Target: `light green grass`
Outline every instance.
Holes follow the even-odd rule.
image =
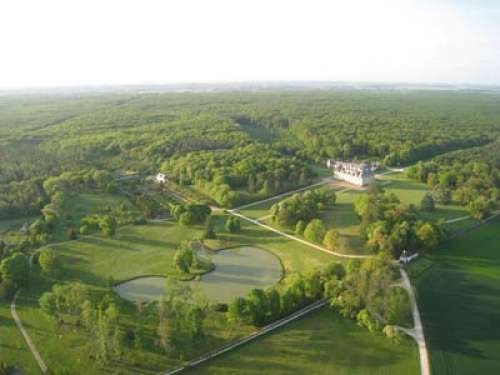
[[[365,328],[360,328],[352,321],[341,318],[327,308],[324,308],[235,350],[185,373],[191,375],[230,375],[250,375],[269,374],[278,375],[301,374],[315,375],[346,374],[378,374],[382,375],[401,374],[419,374],[418,354],[415,343],[407,338],[398,346],[381,335],[368,333]]]
[[[113,277],[116,282],[144,275],[167,275],[176,273],[173,264],[173,256],[176,248],[183,241],[198,238],[201,234],[201,227],[182,227],[173,222],[156,222],[147,225],[122,227],[114,238],[108,238],[101,236],[90,236],[79,239],[81,240],[56,244],[52,246],[63,258],[62,262],[65,266],[67,278],[71,279],[80,280],[93,285],[105,285],[107,278]]]
[[[418,294],[418,302],[422,314],[426,337],[429,346],[432,371],[435,374],[497,374],[500,366],[500,218],[496,220],[445,244],[428,257],[433,263],[432,267],[415,277]]]
[[[384,184],[383,188],[385,191],[394,193],[403,203],[409,204],[413,204],[419,208],[422,199],[426,193],[430,192],[430,190],[426,184],[411,180],[403,173],[396,173],[383,176],[380,182]],[[469,215],[466,207],[460,206],[455,204],[447,205],[442,205],[436,204],[436,211],[430,213],[422,212],[419,213],[422,219],[435,221],[439,219],[449,220],[458,218]]]
[[[320,218],[323,220],[327,229],[335,228],[339,233],[340,235],[340,246],[337,251],[348,254],[367,254],[360,232],[360,222],[354,210],[354,203],[357,197],[365,192],[352,190],[337,194],[336,204],[333,208],[322,213]]]
[[[87,237],[73,241],[50,246],[63,257],[64,270],[63,281],[80,281],[90,286],[94,292],[101,295],[106,289],[107,277],[112,277],[117,281],[150,274],[166,275],[175,273],[172,261],[174,250],[182,240],[198,238],[202,231],[202,227],[183,227],[173,222],[163,222],[140,226],[129,226],[120,228],[115,238],[106,238],[100,235]],[[43,314],[38,306],[38,297],[51,286],[44,280],[34,280],[28,290],[23,291],[18,302],[19,314],[50,369],[70,369],[74,373],[91,374],[116,373],[131,374],[157,372],[178,366],[181,362],[175,358],[171,358],[152,348],[141,351],[126,346],[124,360],[107,366],[100,365],[89,355],[93,344],[84,331],[70,327],[58,327]],[[218,233],[226,237],[225,243],[255,245],[271,251],[279,256],[288,273],[301,272],[320,266],[334,258],[277,235],[257,226],[243,223],[241,234],[234,235],[224,234],[224,226],[227,216],[215,216],[214,221]],[[250,333],[253,328],[249,326],[242,326],[235,328],[228,326],[223,314],[211,312],[206,321],[207,340],[189,350],[185,359],[195,358],[236,338]],[[135,323],[135,314],[132,306],[123,304],[122,325],[133,327]],[[152,341],[156,331],[154,316],[147,331]],[[17,333],[15,329],[9,329],[5,340],[15,342]],[[6,358],[16,358],[17,351],[12,348],[7,348]],[[26,366],[26,374],[38,373]],[[29,357],[26,346],[21,356]]]

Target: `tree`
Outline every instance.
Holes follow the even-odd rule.
[[[482,196],[480,196],[472,200],[469,204],[469,211],[472,217],[476,219],[477,220],[482,220],[486,217],[490,215],[492,206],[491,201],[490,201],[486,198]]]
[[[383,333],[390,339],[395,343],[397,344],[401,343],[401,342],[403,338],[401,333],[398,327],[391,325],[386,325],[383,330]]]
[[[407,321],[408,317],[411,317],[411,308],[408,295],[406,291],[399,287],[394,287],[389,290],[387,294],[386,303],[386,312],[385,316],[386,320],[389,324],[396,325],[404,325],[405,321]]]
[[[314,242],[321,243],[324,237],[325,233],[325,228],[323,222],[319,219],[313,219],[306,227],[304,231],[304,237],[308,240]]]
[[[303,235],[306,225],[304,221],[303,220],[299,220],[296,224],[295,229],[295,233],[298,235]]]
[[[49,275],[55,275],[59,269],[60,265],[58,256],[56,254],[52,249],[47,248],[42,250],[41,249],[38,259],[42,271]]]
[[[259,326],[264,324],[266,322],[266,318],[268,306],[265,292],[261,289],[256,289],[252,290],[249,296],[248,301],[251,307],[251,311],[252,323]]]
[[[174,263],[176,267],[180,272],[185,273],[189,273],[192,266],[195,260],[196,255],[190,243],[183,243],[176,251],[174,255]]]
[[[330,250],[338,250],[340,242],[340,236],[337,230],[333,229],[329,229],[326,233],[323,240],[323,244]]]
[[[230,233],[240,233],[241,229],[241,223],[239,219],[235,217],[231,216],[227,219],[225,226],[226,230]]]
[[[247,309],[247,304],[245,299],[241,297],[237,297],[229,304],[227,313],[226,314],[227,319],[230,323],[234,323],[242,321],[244,318],[245,313]]]
[[[18,286],[23,285],[27,282],[28,278],[29,270],[29,263],[28,258],[23,254],[19,253],[15,253],[7,258],[4,258],[0,264],[0,272],[2,279],[6,279],[11,280]]]
[[[359,326],[365,327],[372,333],[373,333],[380,330],[380,325],[379,321],[372,316],[368,309],[363,309],[355,316]]]
[[[211,216],[207,216],[206,220],[205,225],[204,231],[202,237],[205,239],[214,239],[217,237],[215,231],[215,227],[212,221]]]
[[[15,286],[13,281],[8,279],[4,279],[4,280],[0,282],[0,299],[2,299],[6,302],[10,302],[13,297],[15,293]]]
[[[194,219],[194,214],[191,212],[184,212],[180,215],[179,219],[179,223],[183,225],[188,226],[194,224],[195,220]]]
[[[421,243],[422,248],[425,250],[431,250],[435,249],[438,245],[440,240],[440,234],[438,230],[430,223],[424,223],[417,231],[417,236]]]
[[[104,234],[111,237],[115,235],[117,227],[117,223],[114,217],[113,217],[109,215],[104,215],[100,218],[99,223],[99,227],[103,233]]]
[[[268,311],[269,319],[272,321],[278,319],[281,313],[281,305],[280,296],[278,292],[275,288],[271,288],[266,291],[266,298],[268,302]]]
[[[423,197],[421,201],[420,206],[421,210],[427,212],[431,212],[435,211],[435,205],[434,200],[431,193],[426,193]]]
[[[446,205],[450,204],[452,200],[452,196],[451,191],[449,188],[444,187],[440,185],[436,185],[432,191],[432,195],[435,201],[441,204]]]

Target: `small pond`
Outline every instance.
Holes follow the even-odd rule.
[[[254,288],[266,288],[275,284],[280,280],[282,273],[282,267],[278,258],[270,252],[255,247],[245,246],[236,248],[218,251],[211,256],[211,260],[216,266],[215,270],[204,275],[197,281],[188,282],[194,289],[199,288],[212,302],[229,303],[237,296],[245,296]],[[157,276],[138,278],[118,285],[113,289],[123,298],[133,301],[148,301],[157,300],[164,291],[165,285],[165,278]]]

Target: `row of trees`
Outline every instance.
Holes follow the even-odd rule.
[[[286,284],[264,290],[255,288],[246,298],[238,297],[229,304],[226,316],[230,324],[243,323],[259,326],[265,325],[290,314],[299,309],[321,298],[328,299],[332,308],[343,316],[357,321],[359,325],[364,326],[372,332],[384,330],[387,335],[398,340],[400,336],[393,326],[403,324],[411,317],[410,303],[406,291],[394,285],[398,275],[397,268],[390,257],[384,253],[363,261],[351,260],[345,266],[340,263],[332,263],[320,270],[315,270],[303,275],[295,275],[287,280]]]
[[[120,314],[118,306],[114,303],[111,297],[107,295],[96,304],[92,300],[90,291],[88,287],[78,282],[66,284],[55,284],[49,292],[45,292],[39,299],[39,304],[42,311],[52,318],[60,325],[69,325],[85,329],[95,344],[92,346],[96,358],[102,363],[106,363],[113,359],[117,359],[121,357],[123,349],[124,333],[120,325],[119,318]]]

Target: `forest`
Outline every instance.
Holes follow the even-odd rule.
[[[95,94],[56,96],[6,96],[0,98],[0,217],[21,217],[39,212],[48,201],[49,194],[42,188],[44,180],[67,173],[81,174],[90,169],[103,170],[115,177],[130,170],[145,175],[164,171],[172,182],[190,186],[222,206],[231,207],[307,184],[315,178],[314,164],[320,164],[326,158],[377,160],[388,166],[408,165],[435,157],[431,173],[436,174],[436,165],[457,170],[458,163],[485,162],[492,181],[475,190],[487,191],[490,199],[498,185],[495,175],[499,165],[498,136],[500,129],[499,95],[488,93],[456,92],[376,92],[346,90],[342,91],[223,93]]]

